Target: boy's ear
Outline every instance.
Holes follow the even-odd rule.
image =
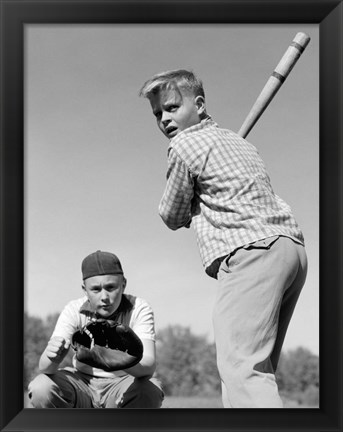
[[[198,113],[200,116],[205,113],[206,108],[205,104],[205,100],[203,96],[199,95],[195,98],[195,102],[198,112]]]
[[[127,282],[126,278],[123,276],[123,292],[125,290]]]

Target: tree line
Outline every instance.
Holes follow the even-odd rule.
[[[206,337],[193,334],[188,327],[173,325],[165,328],[157,333],[157,368],[156,375],[162,382],[166,396],[218,396],[221,392],[221,384],[216,365],[216,352],[214,344],[208,342]],[[282,352],[276,376],[280,392],[284,396],[301,404],[309,406],[319,406],[319,358],[309,350],[301,346],[296,349]],[[38,361],[52,333],[59,314],[49,315],[45,320],[25,314],[24,339],[24,385],[26,390],[28,384],[38,373]],[[73,353],[71,349],[69,354],[63,362],[62,366],[70,365]]]

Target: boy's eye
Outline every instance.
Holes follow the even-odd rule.
[[[178,107],[177,105],[173,105],[169,107],[168,111],[172,112],[176,110]]]

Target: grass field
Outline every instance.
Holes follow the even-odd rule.
[[[185,397],[167,396],[164,401],[162,407],[166,409],[181,408],[181,409],[196,408],[200,409],[207,408],[223,408],[222,403],[220,397]],[[284,399],[284,408],[319,408],[317,407],[313,407],[300,405],[295,401]],[[31,408],[29,401],[25,393],[24,408]]]
[[[163,403],[162,408],[223,408],[222,402],[220,397],[216,398],[217,397],[187,397],[169,396],[165,398]]]
[[[163,403],[162,408],[201,408],[223,408],[222,402],[220,397],[211,397],[207,398],[201,397],[181,397],[169,396],[165,398]],[[312,407],[308,406],[300,405],[295,401],[283,399],[284,404],[284,408],[319,408],[317,407]]]

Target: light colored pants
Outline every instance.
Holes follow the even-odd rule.
[[[148,377],[136,378],[130,375],[122,377],[106,378],[97,378],[82,373],[71,367],[58,370],[54,375],[39,374],[29,385],[28,393],[31,403],[34,408],[160,408],[164,397],[160,383],[157,379]]]
[[[306,279],[307,263],[305,248],[287,237],[279,237],[275,236],[241,248],[223,260],[218,273],[219,286],[213,312],[214,331],[217,353],[217,364],[222,383],[222,399],[225,408],[279,408],[283,407],[274,375],[288,326],[300,293]]]

